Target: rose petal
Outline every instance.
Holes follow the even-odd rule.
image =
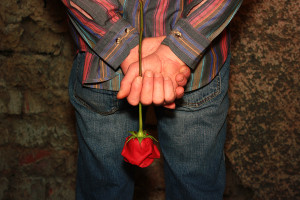
[[[124,156],[125,161],[138,166],[141,167],[146,167],[150,165],[153,161],[155,158],[159,158],[160,157],[160,153],[158,149],[155,144],[154,145],[152,139],[148,138],[144,138],[140,144],[137,138],[131,139],[128,143],[127,140],[130,138],[128,137],[127,136],[126,140],[124,147],[121,154]]]

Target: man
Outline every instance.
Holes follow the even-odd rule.
[[[137,50],[138,40],[139,8],[137,0],[61,0],[67,8],[73,36],[78,48],[78,53],[75,59],[70,78],[70,99],[76,110],[77,130],[79,145],[77,183],[76,193],[77,199],[132,199],[134,186],[132,175],[133,167],[123,161],[121,153],[125,139],[130,131],[138,129],[137,108],[132,106],[140,102],[145,105],[154,104],[158,122],[159,143],[164,157],[164,164],[166,188],[166,199],[174,200],[179,199],[222,199],[225,183],[225,168],[223,150],[226,132],[226,118],[228,106],[228,98],[227,94],[230,56],[229,50],[230,36],[226,27],[242,3],[240,0],[144,0],[144,26],[142,50],[143,78],[138,76],[138,55]]]

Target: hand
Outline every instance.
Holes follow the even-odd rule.
[[[160,104],[165,103],[165,107],[175,108],[175,104],[173,103],[176,97],[181,98],[184,92],[183,85],[184,87],[190,74],[190,70],[168,47],[164,45],[160,45],[158,49],[152,54],[146,57],[142,60],[143,64],[142,63],[144,75],[142,80],[142,78],[138,76],[138,62],[133,64],[129,67],[123,80],[121,83],[121,87],[117,97],[120,99],[127,97],[128,102],[132,105],[136,105],[140,102],[146,105],[153,103],[157,105],[162,105]]]
[[[143,39],[142,44],[142,58],[143,58],[155,52],[161,44],[161,43],[165,38],[167,36],[160,36],[158,37],[151,37]],[[132,49],[126,59],[120,64],[123,74],[126,74],[127,71],[129,66],[134,63],[137,62],[138,62],[139,58],[139,47],[138,45]]]

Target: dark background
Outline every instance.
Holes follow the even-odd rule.
[[[77,147],[75,129],[74,111],[69,102],[67,91],[68,78],[74,54],[73,43],[69,35],[62,4],[57,0],[0,0],[0,176],[0,199],[41,199],[74,199]],[[244,0],[243,5],[231,23],[232,37],[232,61],[231,65],[230,94],[231,103],[228,118],[228,133],[225,152],[228,172],[225,199],[264,199],[300,199],[299,138],[300,127],[299,118],[299,12],[300,2],[295,0]],[[163,164],[162,160],[157,160],[149,168],[138,170],[135,199],[164,200]],[[147,122],[149,127],[155,134],[155,120],[152,120],[150,111]]]

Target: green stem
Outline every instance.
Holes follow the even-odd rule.
[[[142,46],[143,30],[143,4],[142,0],[139,1],[140,9],[140,27],[139,34],[140,32],[139,39],[139,76],[142,76]]]
[[[139,0],[140,12],[140,20],[139,43],[139,76],[143,77],[142,76],[142,46],[143,28],[143,4],[142,0]],[[139,103],[139,126],[138,137],[143,137],[143,129],[142,112],[142,105],[143,104]]]
[[[141,132],[143,132],[143,127],[142,112],[142,105],[143,104],[139,103],[139,129],[138,133]]]

